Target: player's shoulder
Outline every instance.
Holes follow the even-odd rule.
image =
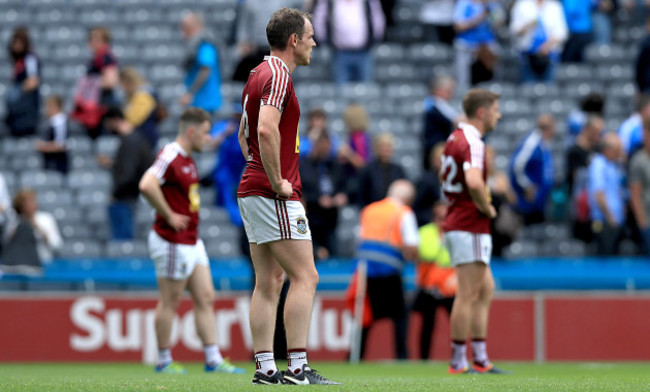
[[[158,155],[158,159],[165,161],[168,163],[170,163],[176,159],[180,154],[180,146],[175,142],[166,144],[159,152]]]

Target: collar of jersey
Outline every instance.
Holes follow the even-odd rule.
[[[280,62],[280,64],[284,67],[287,72],[290,72],[290,70],[283,60],[276,56],[273,56],[269,55],[264,57],[264,60],[269,61],[267,60],[275,59]]]
[[[187,157],[188,155],[186,151],[177,143],[179,142],[174,141],[172,144],[173,148],[177,150],[177,152],[183,156],[183,157]]]
[[[463,131],[470,132],[480,139],[482,138],[481,134],[476,127],[468,123],[460,122],[457,126],[463,130]]]

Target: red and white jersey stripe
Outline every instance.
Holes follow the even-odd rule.
[[[271,88],[268,96],[266,100],[262,99],[262,105],[271,105],[276,107],[282,112],[283,110],[284,100],[286,96],[290,78],[289,69],[283,61],[277,57],[273,56],[265,56],[265,60],[266,60],[272,73]]]

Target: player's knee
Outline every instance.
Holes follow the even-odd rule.
[[[176,311],[180,305],[181,300],[182,298],[182,294],[178,294],[180,295],[172,295],[168,296],[162,300],[162,304],[163,308],[170,310]]]
[[[194,301],[195,306],[200,307],[212,307],[213,303],[214,303],[215,297],[214,290],[206,290],[204,291],[199,293],[195,296]]]
[[[256,276],[256,285],[255,289],[266,296],[275,298],[279,295],[282,289],[284,282],[284,275],[283,271],[269,276]]]
[[[317,271],[315,267],[308,269],[304,270],[296,277],[299,283],[315,290],[317,285],[319,281],[319,276]]]

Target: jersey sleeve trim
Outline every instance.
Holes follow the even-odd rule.
[[[272,105],[282,112],[284,101],[288,87],[289,77],[288,73],[282,68],[282,65],[270,58],[267,62],[272,73],[271,84],[269,95],[266,101],[262,100],[262,105]]]
[[[168,168],[178,154],[176,150],[170,146],[166,146],[153,164],[148,170],[147,172],[153,175],[158,179],[160,184],[164,183],[164,178],[166,174]]]
[[[464,130],[464,134],[470,150],[470,155],[469,166],[464,164],[462,169],[467,170],[470,168],[477,168],[483,171],[484,165],[485,144],[479,139],[472,135],[468,132]]]

